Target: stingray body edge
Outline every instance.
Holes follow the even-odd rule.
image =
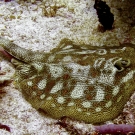
[[[55,118],[59,118],[65,116],[73,118],[77,120],[84,121],[88,123],[100,123],[109,120],[114,119],[117,115],[121,113],[124,106],[129,99],[131,95],[134,91],[135,85],[135,64],[134,60],[135,56],[135,51],[133,45],[129,45],[121,46],[117,48],[102,48],[92,47],[84,45],[77,45],[69,40],[64,40],[54,49],[49,53],[45,53],[33,52],[19,47],[13,43],[4,39],[0,39],[0,45],[10,54],[17,58],[12,60],[13,65],[15,65],[16,72],[14,76],[14,83],[17,88],[21,89],[22,93],[26,99],[26,100],[30,102],[34,108],[43,110],[48,113],[51,117]]]

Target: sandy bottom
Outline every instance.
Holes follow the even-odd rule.
[[[0,36],[14,41],[18,45],[27,49],[38,50],[48,52],[53,48],[57,46],[61,39],[68,38],[74,41],[78,44],[83,43],[98,46],[117,46],[121,43],[125,42],[130,43],[135,43],[135,39],[131,36],[135,33],[135,29],[131,27],[127,24],[121,21],[119,18],[117,9],[114,7],[111,8],[115,16],[114,29],[103,33],[98,29],[99,22],[97,17],[96,12],[93,7],[95,1],[91,0],[87,1],[87,0],[70,0],[66,7],[59,8],[57,12],[54,17],[43,16],[41,8],[39,7],[41,3],[39,1],[35,4],[27,3],[19,4],[14,1],[6,3],[0,0]],[[33,108],[31,106],[22,96],[21,92],[14,88],[12,82],[5,86],[1,85],[0,88],[0,123],[7,125],[11,128],[11,133],[0,128],[0,135],[62,135],[66,135],[70,134],[58,125],[56,125],[57,120],[52,119],[42,115]],[[117,123],[129,123],[134,124],[135,120],[134,121],[135,112],[133,111],[133,107],[135,104],[135,98],[134,94],[125,107],[123,114],[118,117],[114,122]],[[0,76],[13,76],[14,70],[11,64],[1,58],[0,68],[1,66]]]

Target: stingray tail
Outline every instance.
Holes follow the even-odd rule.
[[[0,46],[4,49],[0,49],[3,54],[8,57],[9,55],[10,59],[15,58],[22,61],[27,62],[25,63],[31,62],[31,60],[30,56],[32,55],[32,51],[28,50],[25,49],[18,46],[9,40],[5,39],[0,37]]]

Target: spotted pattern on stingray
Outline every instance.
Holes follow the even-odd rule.
[[[135,59],[135,49],[134,45],[130,44],[124,44],[117,47],[93,47],[89,45],[77,45],[73,42],[67,39],[63,39],[57,47],[52,50],[48,53],[42,52],[33,52],[20,47],[9,41],[2,38],[0,38],[0,44],[4,49],[7,52],[13,56],[11,63],[15,66],[16,72],[14,76],[14,83],[17,88],[21,89],[24,96],[36,109],[42,109],[54,118],[59,118],[65,116],[91,123],[98,123],[106,121],[115,118],[122,110],[125,104],[128,100],[133,92],[135,87]]]

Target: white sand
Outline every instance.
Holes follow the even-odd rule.
[[[94,0],[65,0],[66,7],[58,9],[57,13],[55,17],[46,17],[42,16],[41,8],[36,6],[42,3],[38,2],[37,5],[29,3],[22,4],[18,4],[14,1],[6,3],[0,0],[0,36],[14,41],[18,45],[28,49],[44,51],[49,51],[53,48],[57,46],[61,39],[65,38],[65,37],[73,40],[77,43],[84,43],[93,45],[97,46],[101,46],[108,45],[106,46],[115,45],[119,45],[119,42],[124,42],[129,34],[129,29],[128,25],[121,21],[117,15],[117,11],[114,6],[112,9],[115,14],[115,29],[102,33],[97,30],[98,24],[99,24],[96,12],[93,7],[94,3]],[[42,116],[34,109],[33,109],[29,103],[27,103],[20,92],[14,88],[12,83],[2,89],[7,93],[0,95],[0,123],[7,125],[11,128],[11,133],[4,130],[0,129],[0,135],[62,135],[66,135],[70,134],[58,125],[55,124],[56,120]],[[1,72],[6,72],[6,75],[12,75],[14,70],[9,63],[2,60],[1,65]],[[134,43],[135,39],[132,39],[132,43]]]

